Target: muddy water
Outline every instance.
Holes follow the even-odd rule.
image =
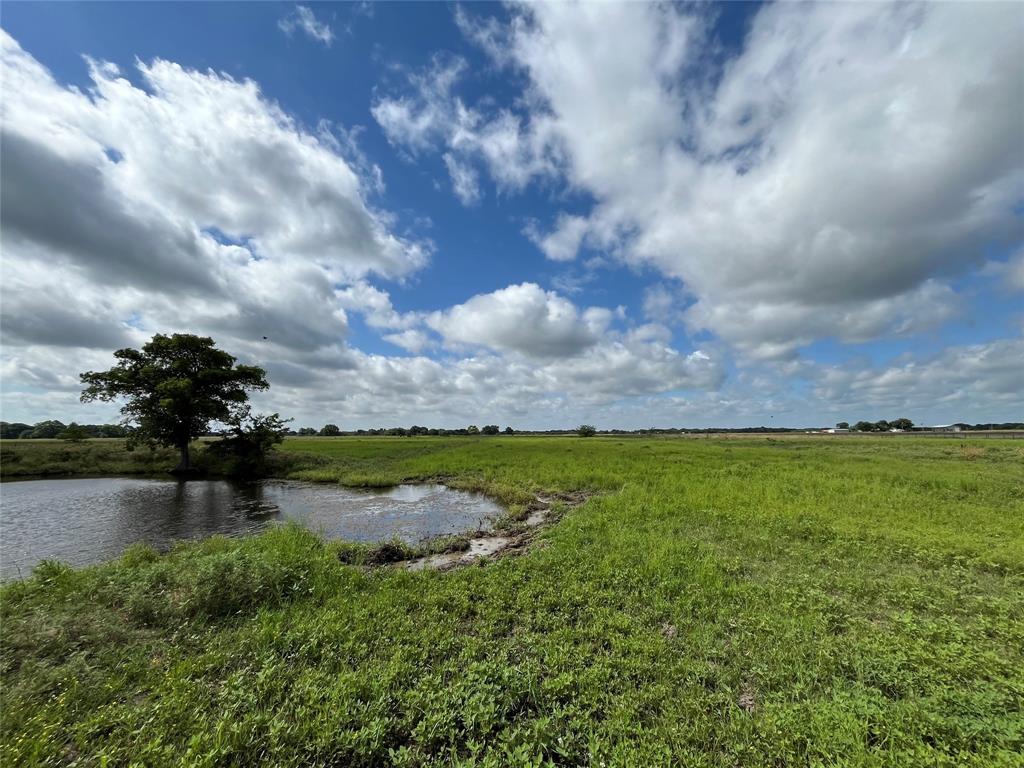
[[[125,478],[14,481],[0,485],[0,579],[26,577],[41,559],[54,559],[78,566],[114,559],[131,543],[143,541],[165,550],[178,540],[201,538],[216,534],[235,536],[254,534],[280,522],[294,520],[327,537],[374,543],[396,536],[412,544],[430,536],[456,533],[485,527],[503,511],[497,504],[483,496],[449,489],[440,485],[405,485],[380,491],[352,490],[333,485],[268,480],[244,483],[219,480],[178,482],[174,480]]]

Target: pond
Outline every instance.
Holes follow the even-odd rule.
[[[256,533],[281,522],[294,520],[326,537],[373,543],[396,536],[412,544],[428,537],[487,528],[491,519],[501,514],[501,508],[485,496],[451,489],[441,485],[404,485],[377,491],[354,490],[335,485],[272,480],[252,481],[103,478],[17,481],[0,484],[0,579],[27,577],[42,559],[56,559],[79,567],[116,558],[130,544],[143,541],[163,550],[180,540],[202,538],[217,534],[236,536]]]

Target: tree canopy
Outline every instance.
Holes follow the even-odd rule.
[[[130,348],[116,350],[117,365],[107,371],[82,373],[80,377],[85,387],[81,396],[82,402],[125,400],[121,412],[131,429],[130,439],[153,445],[176,446],[182,459],[175,471],[183,472],[191,469],[189,442],[208,431],[211,422],[229,423],[237,419],[248,399],[248,391],[265,389],[269,386],[263,368],[235,364],[236,359],[228,353],[216,348],[212,339],[189,334],[156,335],[139,350]]]

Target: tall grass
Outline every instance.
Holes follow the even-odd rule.
[[[47,563],[30,579],[2,589],[0,764],[9,765],[704,765],[1018,765],[1024,737],[1024,455],[1010,441],[986,441],[980,454],[937,439],[732,440],[493,438],[287,440],[291,471],[342,482],[441,478],[515,502],[538,493],[596,492],[544,533],[527,554],[442,574],[351,566],[352,550],[292,527],[254,538],[183,545],[164,557],[137,546],[116,563],[78,571]]]

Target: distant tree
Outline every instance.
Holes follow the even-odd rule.
[[[478,427],[474,425],[470,425],[470,426],[466,428],[466,434],[470,434],[474,435],[479,434],[480,431]]]
[[[596,426],[584,424],[577,427],[576,431],[579,437],[591,437],[597,434]]]
[[[504,431],[505,434],[508,435],[514,434],[515,430],[510,426],[507,426]]]
[[[849,429],[849,425],[850,426],[848,422],[843,421],[837,423],[836,426],[837,429]]]
[[[901,417],[890,422],[890,427],[894,429],[907,430],[911,429],[913,426],[913,422],[909,419]]]
[[[889,431],[891,425],[885,420],[880,420],[874,424],[875,431],[884,432]]]
[[[83,441],[89,437],[89,433],[86,429],[74,422],[72,422],[65,430],[57,435],[57,438],[70,442],[79,442]]]
[[[339,436],[341,432],[340,428],[334,424],[326,424],[320,431],[320,436]]]
[[[56,437],[60,440],[66,440],[69,442],[80,442],[89,436],[89,431],[84,427],[74,422],[72,422],[65,431],[57,433]]]
[[[31,425],[23,423],[13,422],[15,423],[0,422],[0,439],[17,439],[22,433],[31,431]]]
[[[303,427],[298,430],[298,435],[303,436],[313,436],[317,435],[317,429],[310,427]]]
[[[481,433],[485,435],[496,435],[500,433],[500,427],[497,425],[486,425],[481,429]]]
[[[85,387],[81,396],[83,402],[123,399],[127,402],[121,409],[126,424],[132,425],[129,442],[173,446],[179,450],[180,461],[174,472],[187,472],[192,469],[188,443],[208,431],[211,422],[232,423],[244,410],[249,390],[262,390],[269,386],[263,369],[254,366],[236,365],[234,356],[216,348],[212,339],[189,334],[157,335],[139,350],[127,348],[116,351],[117,365],[107,371],[82,373],[80,377]]]
[[[22,439],[51,439],[55,438],[66,429],[66,425],[62,422],[55,420],[47,420],[34,425],[29,432],[23,432],[18,437]]]
[[[863,421],[859,421],[854,425],[853,430],[860,432],[871,432],[875,431],[876,427],[874,423]]]
[[[427,428],[422,426],[414,425],[409,428],[408,433],[411,436],[421,436],[428,435],[431,431]]]

